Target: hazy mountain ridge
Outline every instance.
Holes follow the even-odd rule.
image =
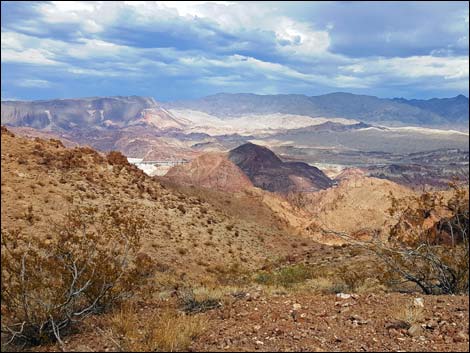
[[[242,132],[248,123],[254,122],[253,129],[261,129],[301,128],[310,125],[306,117],[324,119],[311,124],[323,123],[325,119],[350,119],[338,122],[347,124],[361,121],[361,122],[392,126],[408,125],[427,127],[442,127],[468,130],[468,98],[462,95],[452,98],[421,100],[407,100],[403,98],[386,99],[370,96],[345,93],[334,93],[310,97],[303,95],[281,95],[231,94],[222,93],[194,100],[158,103],[153,98],[133,96],[125,97],[99,97],[29,101],[1,101],[1,124],[12,126],[25,126],[41,129],[65,131],[78,128],[114,129],[137,125],[151,125],[159,129],[182,129],[191,132],[218,134],[226,133],[227,129]],[[289,117],[289,124],[284,123]]]
[[[398,102],[407,104],[415,106],[435,113],[442,116],[452,116],[456,122],[460,122],[468,125],[469,115],[469,99],[463,95],[459,95],[452,98],[434,98],[426,100],[421,100],[413,99],[409,100],[402,98],[394,98],[393,100]]]
[[[215,95],[204,97],[200,99],[165,103],[162,104],[169,109],[188,109],[195,110],[220,117],[222,119],[229,119],[248,114],[264,114],[285,113],[318,117],[341,118],[360,120],[365,122],[403,125],[432,126],[456,126],[468,129],[468,98],[461,95],[454,98],[445,99],[423,100],[389,99],[363,95],[357,95],[349,93],[332,93],[318,96],[292,95],[261,95],[241,93],[237,94],[220,93]]]

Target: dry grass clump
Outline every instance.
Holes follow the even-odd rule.
[[[317,277],[304,282],[306,283],[297,289],[301,290],[305,290],[309,292],[313,292],[327,294],[334,294],[344,292],[348,292],[348,288],[343,282],[339,282],[336,278],[322,277]]]
[[[164,309],[162,312],[147,320],[142,320],[137,313],[136,307],[132,305],[127,305],[123,307],[109,319],[109,325],[114,342],[121,351],[160,351],[164,352],[183,351],[188,349],[193,340],[203,333],[207,326],[207,320],[203,317],[199,315],[187,315],[168,308]]]

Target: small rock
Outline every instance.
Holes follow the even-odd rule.
[[[415,324],[409,328],[407,332],[409,336],[415,337],[419,336],[423,333],[423,329],[422,329],[421,325]]]
[[[464,332],[465,331],[462,331],[458,332],[454,338],[453,337],[454,342],[465,342],[469,341],[469,334]]]
[[[414,298],[413,303],[414,306],[417,307],[424,307],[424,299],[419,297],[420,298]]]
[[[264,345],[264,342],[260,341],[256,341],[255,344],[258,345]]]
[[[363,319],[361,316],[357,315],[351,315],[349,319],[355,324],[359,325],[363,325],[368,323],[368,321]]]
[[[362,321],[364,320],[361,316],[357,315],[351,315],[349,319],[353,321]]]
[[[301,309],[302,308],[300,304],[296,303],[294,304],[293,305],[293,310],[296,311]]]
[[[347,299],[351,298],[351,294],[341,293],[337,293],[336,297],[340,298],[341,299]]]
[[[410,325],[406,322],[401,320],[397,320],[386,324],[385,327],[385,328],[389,330],[392,329],[409,329],[410,327]]]
[[[437,321],[436,321],[432,319],[426,323],[426,328],[428,329],[432,329],[432,330],[436,328],[438,325]]]

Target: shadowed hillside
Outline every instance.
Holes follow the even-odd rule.
[[[321,171],[317,168],[301,162],[283,162],[272,152],[268,148],[249,143],[236,148],[229,152],[228,158],[242,170],[250,179],[254,185],[268,191],[284,193],[291,191],[309,191],[325,189],[333,185],[332,181]]]

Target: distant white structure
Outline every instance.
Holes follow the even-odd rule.
[[[145,160],[141,158],[128,158],[128,162],[135,165],[145,173],[150,176],[156,176],[154,175],[162,176],[166,174],[170,168],[174,166],[188,163],[189,161],[185,159],[181,159],[177,160],[176,159],[170,160]]]
[[[172,166],[184,164],[185,164],[189,162],[185,159],[181,159],[183,160],[153,160],[143,161],[143,160],[135,164],[144,165],[165,166]]]

